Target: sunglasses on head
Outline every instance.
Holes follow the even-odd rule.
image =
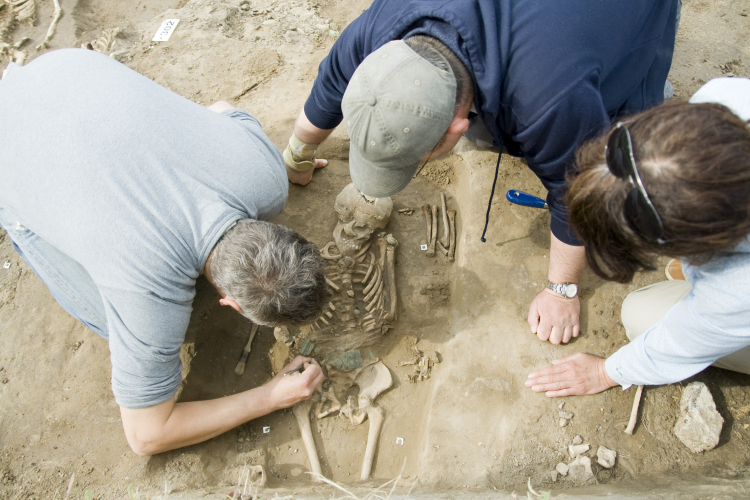
[[[663,224],[644,187],[637,169],[633,151],[631,135],[624,123],[620,122],[610,134],[605,151],[606,162],[610,171],[614,176],[628,181],[632,187],[625,200],[624,209],[625,217],[631,227],[648,242],[662,244],[666,242],[662,238],[664,233]]]

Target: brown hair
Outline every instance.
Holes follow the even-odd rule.
[[[662,255],[686,258],[693,264],[701,264],[721,253],[729,252],[750,233],[750,127],[727,108],[718,104],[696,104],[674,101],[630,117],[626,123],[632,138],[634,157],[645,188],[663,223],[665,244],[649,243],[632,229],[624,215],[624,201],[631,188],[629,182],[613,176],[606,164],[604,154],[608,134],[584,144],[577,153],[578,172],[569,181],[566,199],[571,225],[586,248],[587,261],[592,270],[602,278],[623,283],[631,281],[634,273],[642,269],[653,270],[656,256]]]

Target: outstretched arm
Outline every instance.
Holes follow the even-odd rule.
[[[528,322],[532,333],[536,334],[540,340],[545,341],[549,340],[552,344],[568,343],[572,337],[577,337],[579,333],[580,302],[578,296],[572,298],[566,298],[549,289],[545,288],[537,296],[531,304],[528,316]],[[548,277],[549,281],[559,284],[568,283],[579,283],[581,275],[586,266],[585,251],[584,247],[568,245],[559,240],[555,235],[551,233],[550,262]]]
[[[174,398],[154,406],[141,409],[128,409],[121,407],[121,416],[127,440],[133,451],[139,455],[151,455],[205,441],[246,422],[280,409],[287,408],[310,397],[316,387],[322,383],[324,376],[315,359],[298,356],[269,382],[260,387],[214,400],[176,403]],[[286,372],[303,364],[305,371],[284,376]]]

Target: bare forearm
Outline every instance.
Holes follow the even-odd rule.
[[[321,129],[312,124],[307,117],[303,109],[300,113],[295,123],[294,133],[300,141],[309,144],[318,144],[322,142],[332,133],[334,129]]]
[[[287,408],[310,397],[325,378],[317,362],[313,358],[298,356],[270,381],[262,386],[241,393],[212,400],[180,403],[176,404],[174,398],[150,407],[139,409],[121,408],[121,417],[127,440],[134,452],[140,455],[150,455],[198,443],[214,437],[245,422],[283,408]],[[304,366],[301,373],[294,372],[290,377],[284,376],[288,371]]]
[[[123,422],[126,426],[126,434],[131,445],[135,452],[142,455],[150,455],[202,442],[219,435],[248,421],[267,414],[277,409],[270,404],[269,398],[263,386],[245,392],[212,400],[178,403],[174,403],[174,399],[156,406],[151,418],[139,418],[136,425],[127,426],[128,413],[133,410],[122,409]]]
[[[585,249],[583,246],[573,246],[564,243],[551,234],[550,259],[550,264],[548,278],[552,283],[578,283],[586,266]]]

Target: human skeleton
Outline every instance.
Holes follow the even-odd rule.
[[[357,426],[369,418],[370,426],[361,479],[369,478],[377,442],[384,418],[384,410],[373,404],[378,395],[392,386],[393,380],[389,369],[378,359],[363,363],[358,349],[374,343],[391,328],[397,317],[397,299],[395,281],[395,249],[398,243],[392,235],[381,232],[373,238],[373,233],[386,228],[393,206],[390,198],[369,198],[359,192],[353,184],[348,184],[336,198],[335,207],[339,220],[333,232],[334,241],[327,244],[320,252],[328,262],[327,280],[334,293],[334,297],[325,312],[317,321],[303,328],[295,340],[283,327],[275,330],[278,341],[295,342],[302,354],[309,354],[313,348],[327,370],[328,378],[319,396],[296,405],[294,409],[313,472],[322,475],[309,421],[309,414],[314,404],[317,419],[337,413]],[[358,397],[348,396],[345,404],[340,403],[355,385],[359,387]]]

